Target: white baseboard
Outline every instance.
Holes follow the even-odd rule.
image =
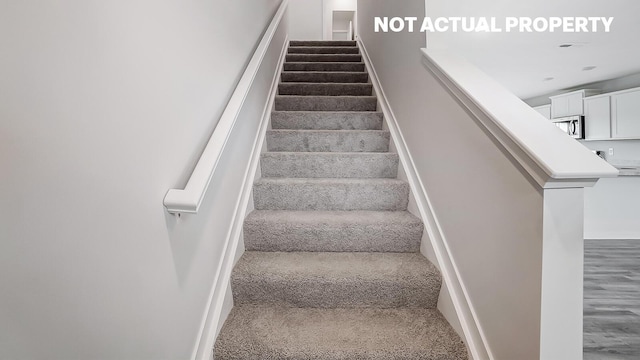
[[[259,129],[254,140],[250,161],[246,168],[241,189],[242,193],[237,202],[234,211],[233,222],[225,241],[226,245],[219,273],[215,276],[209,300],[202,323],[203,325],[192,353],[191,359],[200,360],[212,360],[212,351],[218,331],[228,315],[231,309],[228,292],[231,273],[237,259],[238,247],[241,240],[243,223],[249,206],[255,176],[257,172],[266,132],[277,91],[278,81],[283,65],[289,41],[286,35],[270,88],[269,97],[262,114]]]
[[[443,277],[443,282],[449,294],[457,319],[447,319],[451,322],[458,320],[463,332],[463,336],[471,357],[475,360],[487,360],[494,359],[483,332],[479,325],[475,311],[469,300],[466,289],[460,277],[454,260],[450,255],[445,236],[438,221],[426,191],[420,178],[395,116],[380,83],[376,72],[363,42],[358,40],[362,55],[387,125],[412,192],[429,238]]]

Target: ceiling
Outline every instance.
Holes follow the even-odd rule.
[[[430,48],[446,48],[466,58],[505,86],[522,99],[526,99],[589,83],[620,77],[640,72],[640,0],[531,0],[527,1],[499,0],[427,0],[427,16],[432,18],[457,16],[464,17],[497,17],[499,25],[504,23],[504,18],[510,16],[521,17],[582,16],[615,17],[610,32],[584,33],[522,33],[518,32],[486,33],[441,32],[427,34],[427,43]],[[567,48],[560,48],[560,44],[575,44]],[[584,71],[583,67],[597,67],[589,71]]]

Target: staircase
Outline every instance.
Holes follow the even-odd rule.
[[[390,133],[382,129],[383,120],[356,43],[352,41],[291,41],[271,119],[272,129],[267,132],[267,151],[261,158],[262,177],[254,185],[255,210],[247,216],[244,226],[245,252],[234,268],[231,281],[235,306],[224,324],[214,347],[214,359],[415,359],[448,360],[468,359],[465,346],[436,308],[441,282],[440,273],[419,251],[423,228],[421,221],[407,211],[409,188],[407,183],[397,179],[398,155],[389,152]]]

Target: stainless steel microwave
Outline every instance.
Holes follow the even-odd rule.
[[[557,118],[551,120],[555,125],[570,136],[576,139],[584,139],[584,116],[571,116],[567,117]]]

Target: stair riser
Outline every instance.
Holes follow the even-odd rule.
[[[389,141],[390,137],[389,132],[383,131],[314,131],[292,130],[272,130],[267,132],[266,138],[268,151],[305,152],[387,152],[389,148]]]
[[[290,63],[284,62],[284,71],[322,71],[345,72],[361,72],[365,71],[365,65],[362,63],[325,63],[321,62],[309,63]]]
[[[289,47],[288,52],[290,54],[359,54],[359,49],[356,47],[317,47],[304,46],[300,47]]]
[[[362,62],[362,58],[361,55],[349,54],[287,54],[286,57],[286,62]]]
[[[292,46],[316,46],[314,47],[329,46],[333,47],[340,46],[348,46],[355,47],[357,42],[353,41],[339,41],[341,40],[335,41],[308,41],[292,40],[289,45]]]
[[[357,97],[341,96],[327,97],[305,96],[276,96],[274,108],[277,111],[376,111],[377,105],[377,101],[376,97]]]
[[[257,182],[254,186],[254,201],[256,210],[362,210],[385,211],[397,211],[406,210],[408,201],[409,188],[406,183],[384,184],[368,184],[354,183],[350,184],[314,183],[306,183],[300,182],[282,183]]]
[[[419,251],[423,227],[420,222],[397,224],[390,223],[372,224],[362,224],[354,223],[350,224],[304,223],[261,222],[247,220],[244,225],[244,243],[247,251],[262,251],[269,252],[273,251],[288,252],[296,251],[307,252],[398,252],[402,253]]]
[[[396,178],[398,165],[398,154],[383,153],[379,154],[355,154],[281,153],[267,153],[262,156],[261,163],[262,177],[289,178]]]
[[[372,96],[372,84],[341,84],[337,83],[333,84],[329,83],[316,84],[308,83],[281,83],[278,88],[280,95],[308,95],[331,96],[343,96],[347,95],[352,96]]]
[[[382,113],[368,112],[344,112],[340,113],[324,112],[282,112],[274,111],[271,115],[271,123],[273,129],[293,129],[326,130],[378,130],[382,129],[383,119]]]
[[[302,279],[297,281],[290,279],[261,278],[257,279],[243,278],[232,275],[232,286],[235,305],[257,304],[307,308],[382,308],[411,307],[434,308],[437,303],[438,293],[432,291],[433,287],[439,289],[439,279],[432,279],[433,285],[428,287],[423,284],[407,283],[392,281],[370,281],[360,278],[334,279],[334,282],[319,281],[315,279]]]
[[[335,73],[329,72],[283,72],[281,75],[281,81],[284,82],[309,83],[368,83],[368,73],[359,73],[339,72]]]

